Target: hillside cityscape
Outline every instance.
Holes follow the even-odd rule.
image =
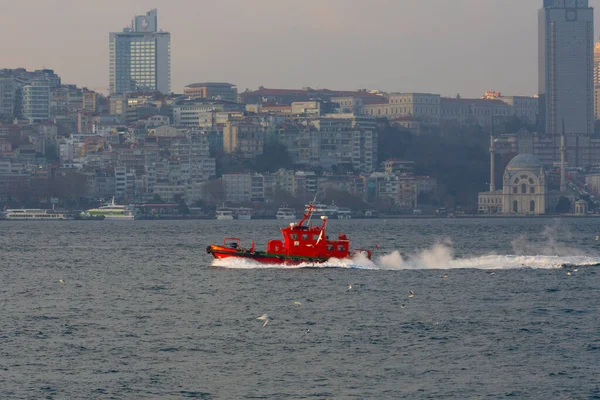
[[[351,209],[354,216],[397,215],[528,215],[597,213],[600,205],[600,44],[593,41],[593,10],[586,0],[571,2],[545,0],[539,12],[539,91],[529,95],[504,93],[490,81],[490,89],[478,98],[463,98],[459,93],[449,97],[433,93],[400,93],[362,88],[259,88],[240,90],[235,83],[192,81],[178,94],[171,87],[171,34],[160,29],[157,9],[138,16],[121,32],[109,33],[108,94],[63,82],[57,70],[0,69],[0,208],[58,209],[77,211],[97,207],[114,199],[119,204],[131,205],[143,214],[214,215],[216,208],[249,209],[255,217],[272,217],[281,206],[300,211],[316,197],[320,203]]]

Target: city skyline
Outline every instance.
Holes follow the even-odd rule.
[[[240,91],[257,86],[295,88],[306,86],[345,89],[364,88],[408,92],[432,92],[453,97],[458,91],[464,96],[479,96],[486,90],[497,90],[507,94],[532,95],[537,93],[537,13],[543,2],[461,0],[452,3],[436,1],[426,4],[411,2],[373,1],[369,9],[358,8],[355,2],[332,0],[325,3],[313,1],[290,1],[283,6],[280,2],[265,0],[251,4],[233,0],[204,2],[201,6],[194,2],[180,1],[174,7],[164,0],[118,2],[113,0],[90,4],[59,0],[54,5],[42,3],[33,8],[23,3],[7,4],[1,17],[1,33],[7,37],[20,37],[18,42],[3,41],[0,46],[8,68],[24,67],[29,69],[52,68],[63,77],[64,81],[104,92],[108,92],[108,32],[119,32],[133,16],[142,14],[152,8],[158,8],[161,16],[160,26],[172,34],[172,91],[181,93],[185,85],[201,81],[225,81],[235,83]]]

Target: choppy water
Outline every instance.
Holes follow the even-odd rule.
[[[235,262],[215,267],[205,251],[206,245],[229,235],[254,238],[261,248],[269,237],[278,237],[279,221],[194,221],[0,222],[0,399],[164,399],[309,398],[348,399],[491,398],[600,399],[600,266],[599,219],[538,219],[454,220],[330,221],[330,232],[346,231],[355,246],[380,248],[373,260],[340,260],[318,268],[260,268],[250,263]],[[265,326],[255,318],[266,313],[274,319]]]

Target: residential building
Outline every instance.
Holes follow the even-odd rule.
[[[236,103],[238,99],[237,88],[235,85],[229,83],[211,82],[204,83],[196,83],[188,85],[184,88],[184,94],[188,96],[191,99],[199,99],[220,100],[232,102]]]
[[[16,93],[17,89],[17,85],[15,79],[11,77],[2,77],[0,74],[0,120],[10,120],[15,117]]]
[[[222,174],[222,180],[225,193],[225,201],[233,203],[243,203],[251,201],[252,193],[252,174]]]
[[[548,135],[559,136],[564,127],[565,133],[580,134],[591,134],[594,128],[594,62],[593,57],[594,45],[593,8],[589,7],[588,0],[543,0],[543,6],[539,11],[539,73],[540,128]]]
[[[223,144],[225,153],[235,153],[244,158],[253,158],[263,154],[264,140],[264,129],[259,119],[255,117],[243,117],[239,118],[232,118],[228,120],[223,129]]]
[[[50,119],[50,88],[45,81],[36,81],[23,87],[22,92],[22,113],[23,117],[32,123],[46,121]]]
[[[174,125],[181,126],[209,128],[213,128],[216,123],[216,113],[227,112],[236,112],[242,109],[240,104],[218,100],[212,100],[196,99],[198,100],[181,101],[173,106],[173,121]],[[228,115],[227,113],[224,118],[227,119]]]
[[[118,33],[109,33],[109,69],[110,94],[127,93],[142,91],[169,94],[171,90],[171,72],[170,68],[171,60],[170,33],[158,29],[157,10],[154,9],[141,16],[135,16],[131,26]]]

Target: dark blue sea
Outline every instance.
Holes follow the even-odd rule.
[[[257,248],[279,235],[279,221],[98,221],[0,222],[0,399],[502,399],[600,399],[600,240],[600,219],[584,219],[456,219],[329,221],[330,234],[347,233],[355,247],[379,247],[372,260],[332,260],[324,266],[276,267],[263,268],[248,262],[215,263],[205,251],[207,245],[232,235],[255,240]],[[273,319],[265,326],[257,318],[266,312]]]

